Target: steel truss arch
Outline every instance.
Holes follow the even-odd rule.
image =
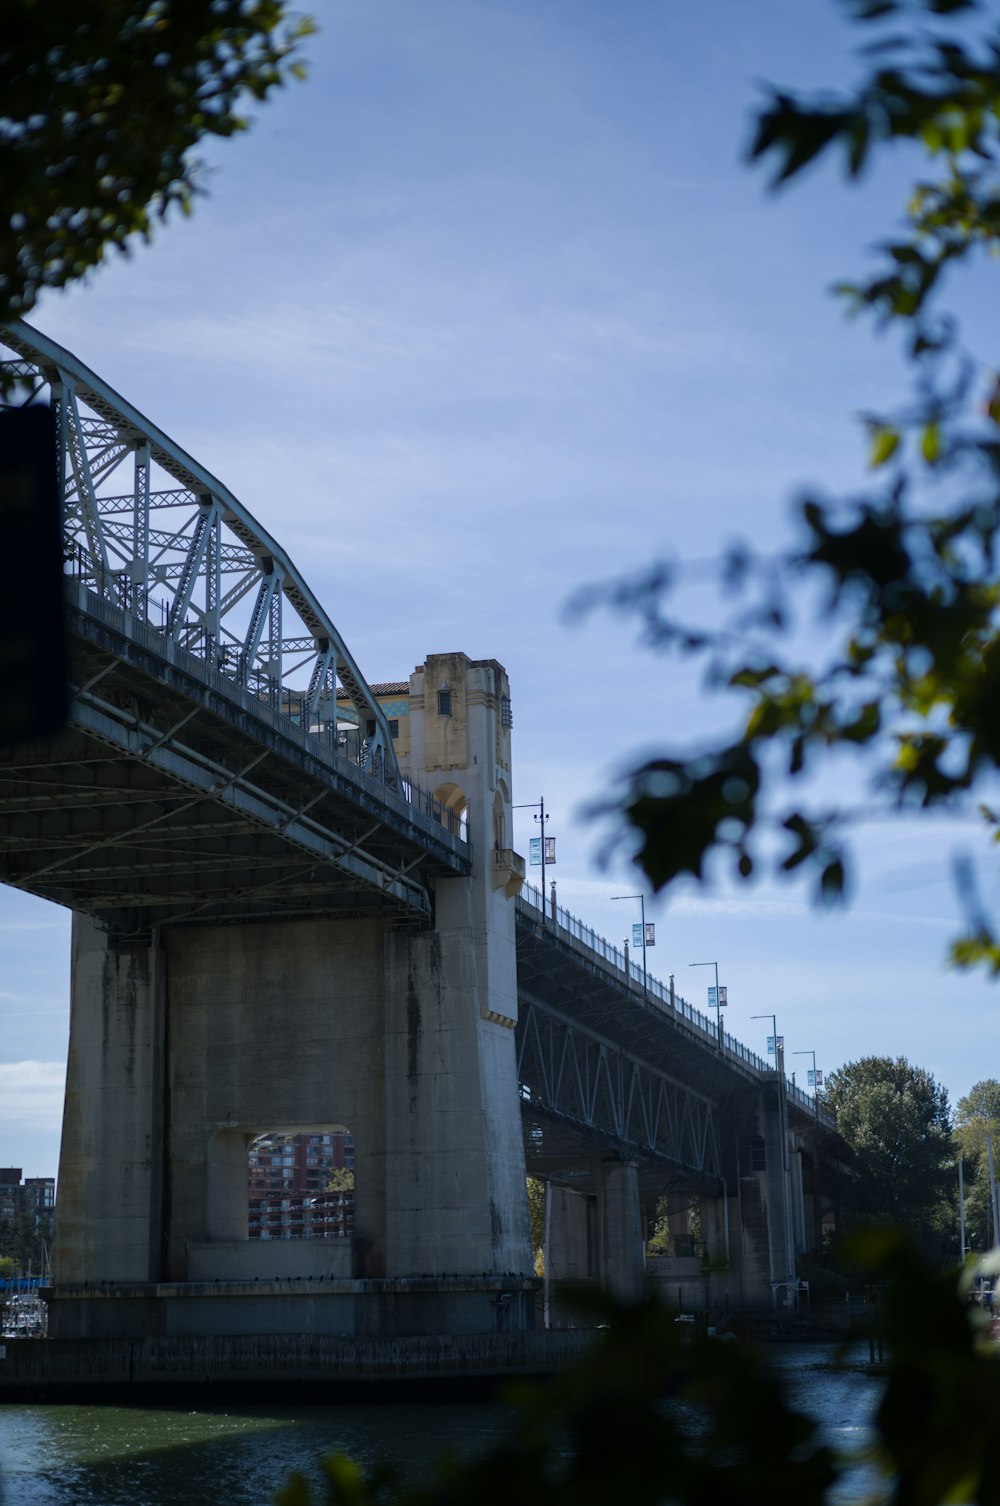
[[[717,1105],[601,1034],[584,1026],[519,988],[519,1017],[516,1034],[518,1079],[524,1113],[541,1110],[549,1117],[596,1132],[632,1154],[673,1162],[678,1168],[707,1176],[721,1175]]]
[[[64,502],[64,535],[68,566],[88,590],[170,639],[326,744],[354,759],[365,772],[394,790],[404,791],[387,720],[332,620],[281,547],[223,484],[67,350],[20,320],[0,328],[0,341],[16,358],[1,362],[5,374],[29,385],[36,396],[48,385],[61,439],[60,476]],[[345,692],[358,722],[337,711],[338,686]]]

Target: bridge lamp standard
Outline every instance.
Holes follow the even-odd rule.
[[[639,900],[641,908],[641,925],[643,968],[643,990],[644,998],[647,994],[648,979],[647,968],[646,941],[646,930],[644,906],[644,894],[630,894],[611,897],[612,902],[623,900]]]
[[[715,971],[714,1004],[710,997],[709,1006],[717,1008],[718,1038],[720,1051],[724,1049],[724,1035],[723,1018],[721,1012],[723,1005],[719,984],[718,962],[696,962],[688,965],[692,967],[711,966]]]
[[[545,814],[544,797],[540,797],[539,802],[513,805],[511,810],[524,809],[530,809],[536,812],[534,819],[540,826],[541,833],[540,850],[541,874],[541,910],[543,927],[546,922],[546,891],[545,887],[546,845],[545,828],[549,817]]]
[[[811,1085],[813,1090],[814,1103],[818,1103],[818,1096],[817,1091],[820,1080],[820,1075],[817,1071],[816,1066],[816,1051],[804,1050],[803,1051],[793,1052],[792,1056],[805,1055],[809,1055],[812,1059]]]
[[[784,1052],[783,1039],[778,1036],[776,1025],[776,1014],[760,1014],[751,1016],[751,1019],[769,1019],[772,1023],[772,1035],[770,1039],[773,1043],[773,1047],[775,1058],[775,1070],[781,1075],[783,1069],[782,1065]],[[771,1049],[769,1045],[769,1055]]]

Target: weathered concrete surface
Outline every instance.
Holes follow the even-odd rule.
[[[60,1162],[58,1212],[53,1262],[71,1280],[150,1280],[158,1273],[162,1229],[163,1099],[165,1000],[164,954],[159,948],[140,945],[112,949],[94,922],[74,916],[72,959],[70,1038]]]
[[[349,1238],[327,1239],[214,1241],[200,1245],[188,1245],[187,1264],[189,1279],[194,1282],[293,1280],[328,1278],[351,1279],[354,1275],[354,1241]]]
[[[99,1288],[56,1286],[42,1292],[48,1307],[49,1335],[58,1339],[211,1334],[248,1336],[264,1334],[403,1335],[470,1334],[526,1330],[533,1327],[539,1279],[507,1277],[439,1277],[373,1280],[302,1276],[274,1279],[104,1285]]]
[[[643,1232],[636,1167],[630,1162],[601,1162],[600,1167],[598,1210],[600,1234],[600,1260],[599,1273],[602,1287],[619,1301],[636,1302],[642,1299],[644,1284],[644,1255]]]
[[[317,1334],[61,1340],[7,1340],[5,1357],[0,1362],[0,1398],[4,1400],[80,1397],[128,1385],[132,1393],[176,1388],[179,1395],[196,1386],[211,1386],[221,1393],[238,1386],[286,1387],[292,1383],[308,1383],[318,1396],[326,1388],[349,1385],[353,1396],[363,1386],[381,1387],[406,1382],[429,1384],[450,1379],[470,1383],[550,1373],[566,1367],[586,1353],[595,1340],[591,1332],[534,1332],[349,1339]]]

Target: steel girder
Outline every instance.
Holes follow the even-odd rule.
[[[5,373],[40,393],[47,387],[56,412],[62,453],[59,464],[64,500],[64,535],[68,567],[90,591],[153,628],[321,740],[334,747],[395,790],[403,787],[386,719],[335,626],[285,553],[227,488],[71,354],[22,321],[0,327],[0,341],[15,357],[1,363]],[[337,684],[345,691],[357,718],[356,725],[337,713]]]
[[[163,636],[79,586],[70,586],[66,608],[72,655],[70,723],[53,738],[3,749],[0,759],[0,879],[96,918],[119,936],[145,935],[157,924],[371,914],[425,924],[431,917],[433,876],[470,872],[469,845],[441,824],[432,805],[412,787],[407,799],[351,762]]]
[[[714,1103],[620,1045],[519,989],[519,1019],[516,1032],[518,1069],[523,1118],[536,1128],[527,1143],[529,1162],[553,1159],[546,1145],[546,1124],[583,1134],[584,1141],[620,1155],[699,1180],[720,1177],[718,1114]]]

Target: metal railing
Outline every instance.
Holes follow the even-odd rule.
[[[203,658],[190,652],[151,623],[141,621],[89,589],[86,583],[67,576],[65,580],[66,597],[81,611],[136,642],[155,655],[181,667],[249,715],[260,720],[340,772],[432,835],[434,827],[442,828],[464,847],[468,846],[467,825],[460,813],[446,806],[405,775],[396,785],[386,782],[382,760],[373,759],[368,741],[350,735],[334,744],[331,723],[321,731],[309,730],[231,677],[211,667]]]
[[[542,892],[534,885],[526,882],[518,896],[518,905],[544,924],[554,927],[559,934],[581,944],[593,958],[598,959],[633,987],[644,990],[644,972],[642,964],[629,957],[627,967],[625,953],[561,906],[546,906]],[[723,1029],[721,1038],[715,1021],[647,971],[645,979],[645,997],[676,1020],[683,1020],[687,1026],[703,1039],[705,1045],[737,1060],[757,1073],[775,1073],[775,1067]],[[835,1128],[835,1118],[795,1084],[786,1078],[786,1088],[789,1098],[815,1116],[822,1123]]]

